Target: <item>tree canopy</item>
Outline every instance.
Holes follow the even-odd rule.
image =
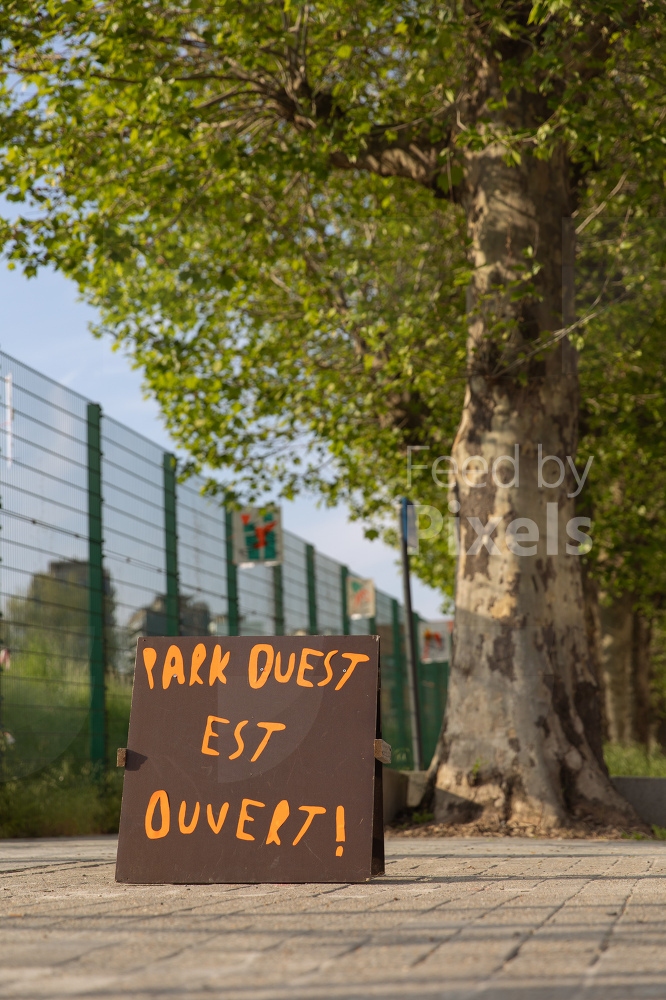
[[[470,366],[466,351],[465,287],[469,279],[461,182],[467,153],[498,143],[508,164],[566,145],[577,176],[578,216],[621,203],[635,224],[639,206],[645,219],[660,210],[664,167],[663,7],[651,2],[409,2],[163,2],[130,3],[126,0],[32,3],[11,0],[3,9],[2,181],[8,199],[25,207],[2,227],[7,254],[29,272],[46,263],[61,269],[102,312],[100,329],[129,350],[195,467],[221,470],[229,489],[246,498],[310,487],[381,527],[383,516],[406,485],[406,446],[428,443],[430,460],[451,449]],[[638,463],[635,440],[662,402],[644,387],[662,368],[658,342],[647,333],[640,349],[622,337],[623,298],[612,320],[583,323],[574,331],[581,348],[586,414],[584,445],[595,453],[595,513],[604,520],[606,571],[632,528],[617,526],[613,462]],[[493,328],[492,370],[521,376],[550,339],[542,337],[527,350],[500,318]],[[436,585],[451,586],[451,564],[444,535],[419,559],[420,574]],[[511,279],[514,296],[539,295],[536,246]],[[507,98],[519,87],[533,95],[533,115],[528,126],[505,115]],[[443,507],[442,490],[426,474],[416,480],[417,500]],[[499,85],[490,98],[483,77],[499,73]]]

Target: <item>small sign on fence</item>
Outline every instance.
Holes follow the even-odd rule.
[[[122,759],[125,769],[116,872],[118,882],[139,883],[359,882],[384,871],[380,764],[376,758],[379,639],[375,636],[139,638],[127,750]]]
[[[419,623],[419,659],[423,663],[450,661],[451,649],[451,634],[453,622],[452,619]]]
[[[276,507],[263,509],[249,508],[233,512],[232,520],[233,530],[233,563],[243,568],[261,564],[268,565],[279,565],[282,561],[282,534],[281,511]]]
[[[347,604],[349,617],[353,620],[372,618],[376,615],[376,603],[374,581],[370,579],[365,579],[350,575],[347,578]]]

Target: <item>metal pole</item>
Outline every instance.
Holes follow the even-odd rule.
[[[106,763],[106,710],[104,636],[104,588],[103,565],[101,472],[101,406],[90,402],[87,406],[87,475],[88,497],[88,614],[89,640],[90,712],[90,759],[96,777],[103,775]]]
[[[392,601],[392,626],[393,648],[393,659],[395,675],[395,682],[391,687],[391,693],[398,721],[399,745],[400,750],[404,753],[409,743],[409,727],[405,710],[404,694],[405,686],[409,689],[409,684],[404,685],[407,680],[405,661],[403,657],[400,627],[400,608],[399,603],[395,597]]]
[[[343,635],[350,635],[350,621],[348,613],[347,596],[347,578],[349,574],[348,567],[344,565],[340,566],[341,576],[341,593],[342,615]]]
[[[421,747],[421,725],[418,694],[417,659],[417,650],[412,607],[409,553],[408,549],[407,530],[408,507],[410,503],[407,498],[403,498],[401,508],[401,540],[406,636],[406,647],[408,667],[411,724],[414,770],[421,770],[422,766]]]
[[[282,565],[274,565],[273,570],[274,611],[274,626],[276,635],[284,635],[285,624],[284,615],[284,601],[283,584]]]
[[[314,554],[314,545],[305,545],[305,571],[307,575],[308,591],[308,615],[310,630],[310,635],[317,635],[319,631],[317,623],[317,585],[315,573]]]
[[[238,593],[237,568],[233,560],[233,515],[231,510],[225,509],[226,568],[228,612],[228,634],[236,637],[239,633],[240,617]]]
[[[318,635],[316,591],[315,560],[315,552],[314,547],[310,544],[306,544],[306,568],[309,616],[309,635]]]
[[[166,635],[173,636],[180,636],[180,608],[178,568],[177,533],[176,490],[176,458],[171,454],[165,452],[163,456],[163,477],[165,532],[165,559],[166,577],[165,600],[165,617]]]

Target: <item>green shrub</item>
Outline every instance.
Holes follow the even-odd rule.
[[[112,772],[97,780],[88,769],[74,769],[68,762],[61,762],[36,775],[0,784],[0,838],[21,837],[76,836],[117,832],[122,786],[122,771]]]
[[[106,682],[106,717],[108,773],[97,778],[86,762],[89,751],[89,685],[74,673],[66,676],[61,666],[59,676],[37,676],[43,667],[41,659],[24,656],[11,675],[3,675],[3,728],[16,736],[16,741],[0,743],[0,838],[19,837],[76,836],[116,832],[118,828],[123,772],[115,768],[116,748],[126,746],[131,694],[131,679],[110,674]]]

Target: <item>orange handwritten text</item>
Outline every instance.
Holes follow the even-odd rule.
[[[160,839],[164,837],[168,834],[170,826],[170,812],[168,794],[163,790],[158,790],[152,794],[147,807],[145,819],[145,830],[149,839]],[[161,827],[156,831],[152,826],[154,813],[159,802],[161,815]]]
[[[324,687],[334,681],[334,691],[340,691],[352,676],[358,664],[370,661],[367,654],[332,651],[327,652],[304,646],[299,653],[290,652],[283,667],[281,650],[276,651],[271,642],[256,643],[251,649],[248,662],[248,680],[251,688],[257,690],[263,688],[272,677],[280,684],[288,683],[294,676],[297,686],[305,688]],[[192,652],[189,665],[189,684],[186,680],[183,653],[176,643],[169,645],[162,668],[162,689],[167,690],[173,681],[182,686],[194,687],[205,684],[205,676],[201,675],[209,655],[205,643],[198,642]],[[230,660],[230,650],[223,654],[221,644],[214,645],[208,670],[208,683],[211,687],[217,682],[227,685],[228,679],[225,672]],[[148,646],[142,649],[143,660],[150,690],[155,688],[154,670],[157,658],[157,650]]]
[[[209,747],[209,741],[211,737],[219,737],[220,734],[213,731],[212,726],[212,722],[218,722],[224,724],[229,724],[229,720],[220,717],[208,716],[206,727],[203,739],[201,753],[209,755],[214,755],[219,756],[219,751]]]
[[[216,732],[213,728],[213,723],[230,724],[228,719],[209,715],[207,720],[202,742],[201,752],[206,755],[220,756],[220,752],[209,744],[212,738],[218,738],[223,734]],[[272,734],[286,729],[285,724],[277,722],[256,722],[257,728],[264,729],[265,733],[251,757],[251,762],[255,762],[261,755],[268,744]],[[241,756],[245,748],[245,742],[241,732],[250,720],[242,720],[236,726],[233,734],[236,741],[236,751],[229,755],[229,760],[235,760]]]
[[[206,658],[206,649],[203,643],[196,644],[196,646],[192,654],[189,687],[196,683],[203,684],[198,672]]]
[[[195,829],[199,818],[200,810],[200,805],[198,801],[196,803],[192,819],[189,825],[185,824],[186,808],[186,802],[182,800],[179,812],[179,828],[181,833],[186,834],[191,834]]]
[[[143,648],[143,658],[147,673],[150,689],[152,690],[154,686],[153,674],[153,670],[157,657],[157,653],[155,649],[150,647]]]
[[[258,722],[257,726],[266,730],[266,734],[262,740],[254,754],[251,758],[251,762],[255,762],[259,757],[265,748],[272,734],[276,732],[285,730],[286,726],[281,723],[274,723]]]
[[[364,654],[346,653],[341,653],[342,656],[350,660],[350,667],[343,669],[343,675],[340,679],[334,690],[338,692],[350,678],[357,664],[360,663],[369,661],[369,656]]]
[[[246,725],[249,720],[244,720],[238,723],[234,731],[234,736],[237,743],[237,751],[229,756],[229,760],[237,759],[242,754],[244,747],[244,742],[241,733],[242,728]]]
[[[285,672],[282,674],[281,665],[281,654],[278,650],[275,661],[275,679],[281,683],[287,683],[290,679],[294,671],[296,656],[293,652],[289,655],[288,666]]]
[[[290,850],[300,844],[306,836],[316,816],[325,816],[328,810],[324,806],[300,805],[297,810],[306,814],[299,830],[295,824],[299,819],[293,815],[288,801],[284,798],[277,803],[268,822],[268,815],[254,812],[266,808],[266,803],[243,797],[239,806],[231,807],[239,810],[235,829],[231,828],[228,835],[245,842],[257,842],[259,847],[270,845],[283,846]],[[147,805],[144,825],[147,838],[151,840],[162,839],[170,833],[170,802],[166,790],[160,789],[152,794]],[[178,814],[178,832],[185,837],[195,832],[201,815],[202,805],[199,801],[188,801],[182,800]],[[230,810],[230,804],[227,800],[218,807],[209,802],[206,806],[207,826],[215,836],[221,833]],[[331,840],[338,844],[334,852],[338,857],[342,856],[346,836],[344,807],[340,805],[335,809],[335,823],[328,820]],[[257,837],[248,831],[248,825],[261,819],[263,814],[265,820],[257,826]],[[290,829],[285,841],[282,828],[290,821]],[[157,828],[155,814],[158,809],[161,821]],[[318,831],[319,838],[325,827]]]
[[[279,829],[286,821],[290,814],[289,805],[287,800],[281,800],[275,808],[271,822],[268,835],[266,840],[266,844],[276,843],[279,847],[281,843],[278,833]]]
[[[180,685],[185,683],[184,668],[183,660],[181,651],[176,645],[172,645],[168,648],[164,663],[162,683],[164,690],[168,688],[172,679],[175,677]]]
[[[293,846],[296,846],[302,838],[310,826],[313,820],[315,815],[324,814],[326,813],[326,808],[315,806],[300,806],[298,810],[306,811],[308,815],[299,832],[293,842]]]
[[[305,647],[302,651],[299,666],[297,678],[297,684],[304,687],[313,687],[313,683],[304,677],[305,670],[311,671],[315,669],[315,665],[309,663],[308,658],[307,660],[308,655],[321,657],[325,655],[319,651]]]
[[[207,804],[207,820],[210,827],[216,835],[219,833],[223,825],[227,815],[229,807],[229,803],[225,802],[220,809],[217,821],[215,821],[211,803]]]
[[[254,817],[250,816],[247,810],[249,805],[259,808],[264,808],[266,804],[250,799],[243,799],[237,827],[236,837],[240,840],[251,841],[255,840],[254,836],[246,832],[244,828],[246,822],[254,822]]]
[[[250,654],[248,670],[249,680],[250,686],[255,689],[261,688],[266,683],[273,667],[274,655],[274,650],[272,645],[268,644],[257,644],[252,647]],[[266,663],[259,670],[259,656],[262,652],[266,657]]]
[[[224,671],[229,662],[230,654],[228,650],[222,658],[220,644],[216,644],[211,661],[209,679],[209,685],[212,686],[216,680],[226,684],[227,680]]]
[[[333,674],[332,668],[330,664],[331,659],[339,650],[333,650],[326,655],[324,662],[324,666],[326,670],[327,674],[323,680],[319,681],[317,686],[324,686],[328,684],[332,678]]]

